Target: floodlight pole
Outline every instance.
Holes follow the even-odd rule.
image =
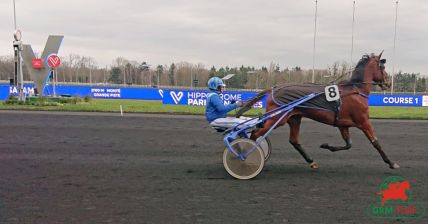
[[[351,48],[350,61],[350,65],[349,78],[352,74],[353,60],[353,55],[354,39],[354,32],[355,16],[355,1],[353,1],[353,9],[352,26],[351,43]]]
[[[391,94],[392,94],[394,90],[394,86],[395,66],[396,62],[395,59],[396,41],[397,22],[398,13],[398,0],[396,2],[395,23],[394,30],[393,54],[393,65],[392,69],[391,84]]]
[[[15,0],[13,0],[13,4],[14,14],[14,30],[18,29],[17,28],[16,21],[16,9]]]
[[[315,81],[315,75],[314,71],[315,57],[316,42],[316,38],[317,22],[317,2],[319,1],[315,0],[315,15],[314,32],[313,49],[313,58],[312,75],[312,83],[316,82]]]

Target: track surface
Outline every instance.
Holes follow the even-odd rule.
[[[358,129],[350,129],[354,145],[352,150],[333,153],[317,147],[322,143],[343,144],[339,134],[335,128],[307,120],[303,121],[301,137],[302,144],[320,165],[320,170],[312,170],[288,143],[288,127],[283,127],[270,134],[274,150],[262,173],[255,179],[248,181],[239,181],[232,178],[224,170],[221,159],[224,148],[221,135],[210,130],[201,116],[142,115],[126,115],[122,117],[115,114],[84,113],[20,112],[0,111],[0,223],[153,223],[377,223],[428,223],[426,216],[420,220],[375,220],[367,217],[366,210],[369,203],[379,200],[378,187],[387,176],[401,175],[410,181],[412,191],[418,201],[428,207],[428,162],[427,145],[428,121],[403,121],[377,120],[373,121],[379,139],[389,157],[401,165],[400,170],[390,170]]]

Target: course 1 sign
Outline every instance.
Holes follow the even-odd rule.
[[[415,95],[373,95],[373,94],[369,96],[369,105],[372,106],[398,106],[411,107],[415,107],[428,106],[427,104],[423,105],[423,99],[426,99],[427,96]]]

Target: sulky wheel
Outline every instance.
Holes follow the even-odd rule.
[[[265,163],[269,158],[272,150],[272,146],[269,138],[267,137],[265,138],[261,141],[259,145],[263,151],[265,158]],[[249,138],[251,137],[251,133],[249,133]],[[258,141],[259,139],[263,137],[262,136],[257,139]]]
[[[265,139],[261,141],[259,145],[261,148],[264,154],[265,159],[265,163],[269,158],[271,153],[272,148],[271,143],[268,137],[265,138]],[[258,140],[263,137],[260,137],[256,140]]]
[[[263,151],[255,142],[249,139],[241,138],[235,140],[231,142],[231,147],[237,152],[241,154],[245,154],[254,148],[254,150],[249,154],[245,160],[242,160],[233,153],[226,148],[223,154],[223,163],[226,170],[230,175],[238,179],[249,179],[253,178],[259,174],[264,166],[265,158]]]

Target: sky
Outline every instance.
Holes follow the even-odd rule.
[[[59,54],[65,56],[71,53],[93,57],[99,67],[110,66],[115,58],[120,57],[139,62],[145,61],[154,67],[159,64],[166,65],[179,62],[202,63],[206,68],[228,66],[269,66],[271,62],[278,64],[282,68],[299,66],[305,69],[311,69],[313,64],[314,27],[315,23],[315,0],[179,0],[105,0],[101,1],[89,0],[16,0],[17,27],[22,31],[22,42],[31,44],[35,51],[41,52],[49,34],[65,35]],[[394,58],[394,32],[396,0],[355,0],[355,14],[353,55],[351,59],[353,0],[318,0],[314,68],[324,69],[337,61],[356,62],[366,53],[379,53],[384,49],[383,58],[387,59],[386,67],[389,72],[398,71],[428,75],[428,0],[401,0],[398,4],[396,45]],[[14,28],[13,11],[13,0],[1,0],[0,5],[0,56],[13,55],[12,45]]]

